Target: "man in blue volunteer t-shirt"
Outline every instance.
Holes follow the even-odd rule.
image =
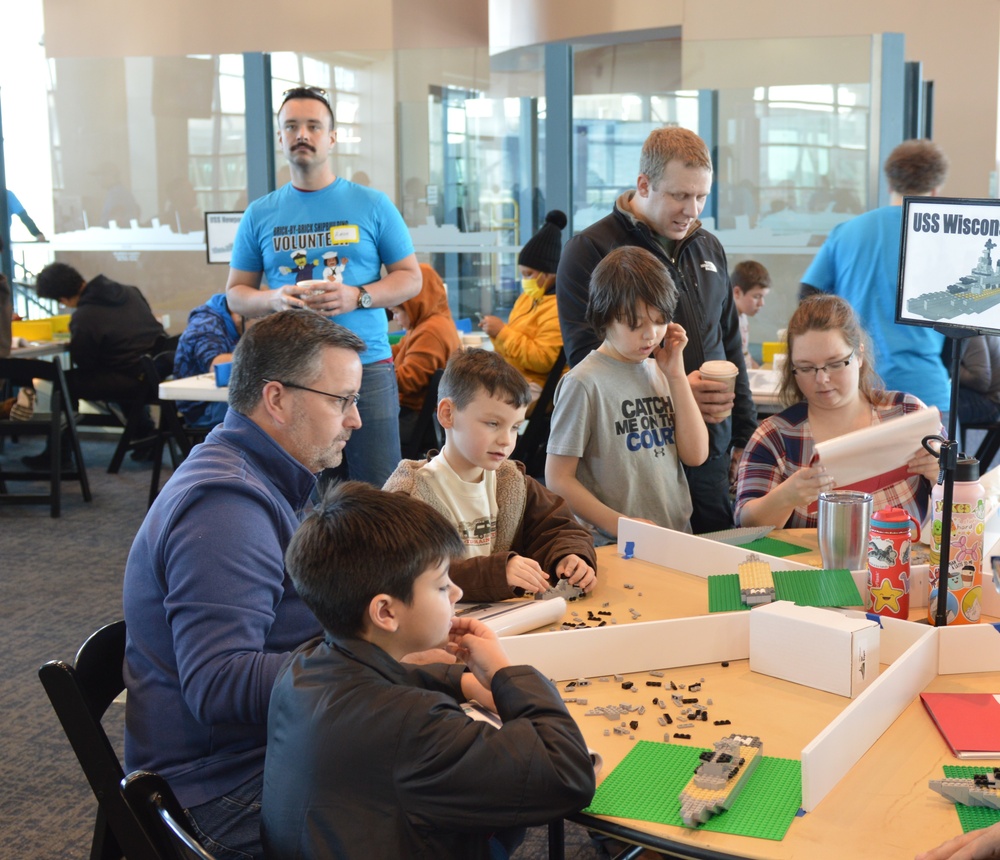
[[[821,292],[840,296],[852,306],[873,343],[876,353],[876,365],[887,389],[913,394],[929,406],[937,406],[946,425],[951,390],[948,372],[941,356],[945,338],[933,328],[900,324],[895,321],[901,236],[902,204],[904,196],[937,196],[947,177],[948,161],[942,150],[930,140],[911,139],[897,146],[887,158],[883,168],[891,191],[890,204],[867,212],[836,226],[831,232],[801,279],[800,299]]]
[[[345,451],[349,477],[381,486],[398,464],[400,453],[398,431],[398,396],[387,331],[386,308],[398,305],[419,293],[423,281],[405,222],[386,195],[335,176],[328,158],[336,139],[333,112],[322,90],[300,86],[287,92],[278,112],[279,140],[290,167],[291,183],[249,204],[236,234],[226,295],[231,310],[244,316],[258,317],[289,308],[305,306],[326,315],[358,334],[368,347],[362,356],[363,378],[358,406],[363,422]],[[323,254],[333,250],[345,264],[338,278],[321,278]],[[303,266],[312,271],[303,279]],[[262,275],[268,288],[262,290]]]

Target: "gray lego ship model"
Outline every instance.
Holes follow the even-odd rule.
[[[957,281],[938,292],[928,293],[906,300],[907,311],[930,320],[947,320],[963,314],[981,314],[1000,304],[1000,261],[994,266],[991,252],[998,245],[988,238],[977,264],[968,275],[959,277]]]
[[[692,778],[679,795],[681,805],[680,814],[685,826],[695,827],[730,808],[762,758],[763,743],[759,737],[733,734],[716,742],[713,751],[702,752],[701,761]]]
[[[994,768],[989,772],[975,774],[970,778],[947,778],[929,781],[929,787],[950,801],[964,805],[1000,809],[1000,768]]]

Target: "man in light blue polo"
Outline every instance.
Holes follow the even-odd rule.
[[[405,222],[386,195],[335,176],[328,158],[336,140],[333,113],[323,91],[306,86],[287,91],[279,111],[279,141],[290,168],[291,182],[249,205],[239,226],[233,250],[226,296],[232,311],[253,318],[293,307],[307,307],[330,317],[362,338],[368,349],[362,354],[363,374],[359,405],[363,427],[353,435],[345,454],[349,477],[381,486],[400,460],[398,428],[398,393],[389,344],[386,308],[398,305],[420,293],[422,278]],[[323,253],[335,251],[346,264],[339,279],[310,278],[296,282],[302,257],[315,274],[322,272]],[[262,290],[262,275],[269,288]]]
[[[945,182],[948,168],[947,157],[932,140],[906,140],[891,152],[883,167],[891,190],[890,204],[862,214],[834,228],[802,278],[800,299],[820,291],[840,296],[852,306],[873,343],[876,353],[876,365],[887,389],[911,393],[929,406],[936,406],[945,417],[950,409],[950,387],[949,376],[941,356],[945,336],[928,327],[897,324],[895,320],[901,236],[902,202],[904,196],[936,196]]]

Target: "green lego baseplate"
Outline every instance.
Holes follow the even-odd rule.
[[[956,803],[955,808],[964,833],[977,829],[990,826],[1000,821],[1000,811],[986,807],[974,807]],[[976,774],[992,770],[992,766],[988,768],[984,766],[944,765],[943,769],[945,778],[970,778]]]
[[[789,556],[810,552],[811,550],[767,536],[739,546],[749,552],[764,554],[783,558]]]
[[[639,740],[629,753],[598,787],[591,805],[584,811],[591,814],[634,819],[682,827],[679,796],[700,761],[699,757],[707,748]],[[728,811],[714,817],[697,829],[781,841],[801,805],[801,766],[798,760],[764,757]]]
[[[806,569],[790,571],[772,571],[776,600],[788,600],[802,606],[830,607],[835,606],[861,606],[864,602],[850,572],[845,569],[822,570]],[[749,609],[741,600],[739,573],[708,576],[709,613]]]

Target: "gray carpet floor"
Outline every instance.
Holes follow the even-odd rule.
[[[118,475],[105,472],[114,447],[111,441],[87,441],[83,444],[94,501],[83,503],[78,484],[64,482],[63,516],[51,519],[46,506],[0,505],[0,643],[6,668],[0,675],[0,698],[4,715],[0,757],[0,857],[72,859],[88,857],[97,804],[36,675],[39,666],[50,659],[72,660],[79,645],[95,629],[122,616],[121,589],[123,570],[132,539],[144,516],[151,471],[151,464],[135,464],[127,458]],[[566,825],[566,857],[575,860],[607,856],[602,849],[595,848],[581,827]],[[0,453],[0,465],[14,469],[22,455],[37,453],[42,442],[28,439],[12,444],[8,439]],[[519,860],[547,857],[546,829],[534,828],[515,856]],[[121,756],[124,707],[114,703],[103,721],[110,738]],[[11,485],[14,492],[28,485]],[[171,473],[165,465],[164,480]]]

